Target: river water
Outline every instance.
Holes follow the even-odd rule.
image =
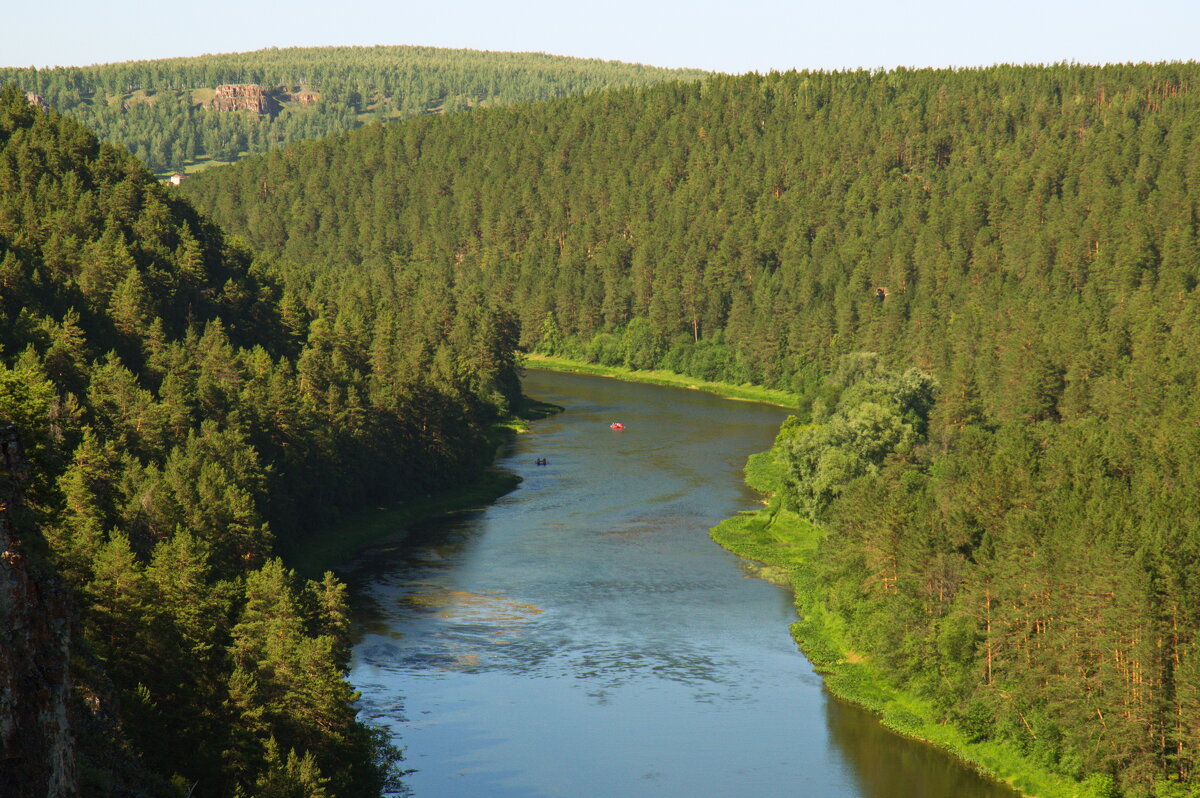
[[[756,505],[757,497],[742,484],[741,469],[748,454],[768,448],[786,412],[776,407],[720,399],[706,393],[531,370],[524,384],[529,395],[567,408],[516,439],[498,465],[524,477],[523,485],[491,506],[420,526],[399,543],[375,547],[344,571],[356,598],[357,638],[350,675],[369,719],[389,726],[406,752],[406,788],[416,798],[646,798],[756,796],[1008,798],[1013,795],[933,748],[889,734],[870,714],[829,696],[788,634],[794,613],[788,592],[753,577],[744,563],[710,541],[707,532],[716,522]],[[608,424],[619,419],[627,428],[617,433]]]

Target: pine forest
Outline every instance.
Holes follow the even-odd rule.
[[[22,555],[53,569],[69,589],[78,611],[65,617],[73,683],[71,711],[81,795],[375,795],[395,776],[397,751],[357,719],[353,691],[344,678],[349,642],[345,588],[332,574],[304,581],[278,559],[343,511],[368,501],[401,500],[477,474],[491,458],[485,428],[518,395],[513,321],[476,287],[457,288],[446,274],[366,274],[334,297],[300,277],[292,285],[269,259],[257,259],[163,187],[128,152],[102,143],[72,119],[39,110],[11,85],[0,96],[0,417],[16,425],[29,466],[21,503]]]
[[[495,451],[487,429],[518,407],[523,352],[786,390],[800,399],[774,446],[782,505],[821,530],[810,581],[821,612],[894,688],[919,696],[972,740],[993,740],[1094,795],[1181,798],[1200,790],[1200,64],[1184,63],[707,75],[525,55],[448,53],[445,68],[411,48],[398,68],[374,52],[277,51],[74,69],[5,71],[0,111],[0,418],[16,423],[31,465],[22,503],[27,555],[58,575],[79,611],[72,672],[84,795],[374,796],[397,777],[399,753],[354,714],[345,587],[331,574],[306,581],[285,563],[341,513],[476,479]],[[289,104],[272,117],[199,108],[196,90],[233,82],[287,87]],[[261,151],[169,187],[147,171]]]
[[[292,141],[319,137],[371,123],[591,92],[613,87],[644,85],[670,79],[695,79],[705,74],[697,70],[667,70],[636,64],[560,57],[534,53],[507,53],[413,47],[378,47],[272,48],[253,52],[75,67],[0,68],[0,84],[14,82],[49,106],[83,122],[104,141],[125,146],[153,171],[160,173],[230,161]]]
[[[883,665],[893,683],[937,701],[947,721],[1013,744],[1047,768],[1077,779],[1109,774],[1129,796],[1191,784],[1200,740],[1200,592],[1197,588],[1200,460],[1197,209],[1200,198],[1200,98],[1196,65],[1164,64],[725,76],[373,128],[289,148],[196,178],[184,192],[257,249],[334,272],[438,264],[513,310],[523,348],[637,369],[660,367],[704,378],[788,388],[805,397],[799,419],[781,434],[787,504],[823,526],[818,583],[858,651]]]

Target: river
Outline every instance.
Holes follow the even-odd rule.
[[[740,477],[746,455],[768,448],[786,411],[771,406],[725,400],[705,393],[561,373],[529,371],[524,386],[530,396],[566,407],[509,445],[497,465],[525,478],[520,487],[491,506],[419,526],[400,542],[373,548],[344,570],[355,597],[357,636],[350,675],[368,718],[391,728],[406,753],[406,788],[416,798],[646,798],[756,796],[1010,798],[1013,794],[929,746],[897,737],[883,729],[870,714],[831,697],[788,635],[794,612],[787,591],[757,579],[741,560],[712,543],[706,532],[717,522],[757,504]]]

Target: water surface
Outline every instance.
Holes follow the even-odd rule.
[[[530,371],[525,392],[568,409],[518,438],[499,462],[525,479],[519,489],[484,509],[421,526],[400,543],[368,551],[346,574],[356,593],[359,635],[350,672],[368,716],[392,728],[414,771],[405,782],[415,797],[553,798],[756,796],[984,797],[1012,796],[935,749],[891,735],[864,711],[830,698],[787,632],[794,615],[787,592],[753,577],[745,564],[710,541],[708,528],[759,501],[741,482],[745,456],[768,448],[786,411],[770,406],[724,400],[701,392],[620,382],[582,375]],[[627,429],[614,433],[608,423],[620,420]]]

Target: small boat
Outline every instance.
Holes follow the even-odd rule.
[[[620,422],[613,422],[610,426],[611,429],[616,430],[625,430],[625,425]]]

